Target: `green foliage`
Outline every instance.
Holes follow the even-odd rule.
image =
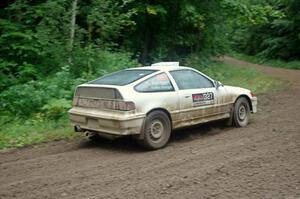
[[[30,116],[31,113],[37,111],[39,106],[40,108],[45,102],[47,97],[47,93],[42,90],[38,90],[40,85],[36,82],[32,81],[25,84],[20,84],[13,86],[10,87],[5,91],[1,93],[1,110],[9,112],[9,113],[14,114],[21,116]]]
[[[140,1],[132,1],[131,6],[136,10],[136,14],[133,18],[136,24],[135,30],[125,35],[130,39],[124,43],[140,55],[139,61],[143,63],[149,63],[155,60],[181,60],[191,53],[197,53],[202,56],[211,56],[224,53],[227,47],[227,43],[224,36],[223,36],[226,31],[226,24],[223,22],[228,13],[223,10],[222,3],[224,1],[181,1],[178,0],[174,1],[163,1],[149,2],[145,3]]]
[[[61,70],[54,75],[49,77],[36,80],[29,81],[24,84],[19,84],[11,86],[0,94],[0,112],[6,112],[21,117],[29,117],[34,113],[41,112],[45,113],[45,117],[49,117],[55,119],[59,118],[69,107],[73,94],[76,86],[82,83],[102,75],[131,66],[136,66],[139,64],[134,60],[130,60],[130,54],[118,52],[113,53],[102,51],[96,56],[94,56],[93,65],[93,73],[90,74],[86,73],[82,75],[86,78],[76,78],[71,74],[69,65],[62,67]]]
[[[97,42],[103,45],[108,45],[105,42],[115,43],[114,40],[121,36],[121,31],[125,28],[131,27],[136,24],[131,20],[131,16],[136,12],[133,10],[128,10],[124,9],[129,2],[127,1],[117,1],[97,0],[93,0],[86,6],[85,13],[88,9],[87,22],[88,28],[89,40],[96,36],[97,38]]]
[[[41,109],[45,114],[46,117],[50,119],[58,120],[60,118],[64,115],[66,114],[67,110],[71,108],[71,101],[64,99],[51,99],[48,103],[41,108]]]
[[[21,117],[29,117],[34,113],[40,111],[43,106],[44,106],[53,99],[62,99],[71,100],[75,86],[81,82],[86,81],[80,78],[76,79],[72,79],[68,70],[68,67],[64,67],[61,71],[57,73],[52,77],[44,80],[36,81],[32,80],[24,84],[18,84],[10,87],[1,93],[0,94],[0,112],[7,112],[14,115]]]
[[[267,1],[255,1],[254,6],[265,16],[260,20],[256,20],[251,24],[236,22],[232,30],[231,38],[234,49],[245,54],[258,56],[262,58],[275,59],[281,59],[291,61],[300,59],[300,39],[299,35],[300,29],[300,10],[299,12],[300,2],[297,0],[269,0]]]
[[[119,51],[112,52],[103,50],[95,46],[91,46],[83,49],[74,49],[74,60],[75,64],[72,67],[73,74],[77,76],[83,76],[87,77],[92,78],[106,74],[106,73],[130,67],[139,66],[137,60],[131,58],[134,56],[130,53]]]

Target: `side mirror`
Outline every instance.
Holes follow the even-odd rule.
[[[220,82],[219,81],[215,81],[215,85],[216,89],[217,89],[222,86],[224,85]]]

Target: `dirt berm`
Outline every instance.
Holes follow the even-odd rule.
[[[92,143],[83,139],[57,141],[20,149],[0,152],[0,198],[56,198],[127,198],[239,198],[250,198],[257,199],[261,198],[288,199],[300,198],[300,71],[273,68],[246,63],[229,57],[224,57],[225,62],[248,67],[254,67],[264,72],[291,82],[291,88],[259,96],[259,109],[257,114],[253,117],[249,126],[245,128],[224,128],[220,122],[212,123],[182,130],[173,133],[170,143],[166,148],[157,151],[145,152],[130,139],[123,139],[112,142],[103,140],[97,143]]]

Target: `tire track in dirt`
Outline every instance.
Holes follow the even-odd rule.
[[[225,57],[225,61],[235,65],[250,66],[274,76],[291,81],[291,87],[283,91],[277,91],[259,96],[259,112],[253,117],[249,126],[245,128],[225,128],[221,122],[215,122],[177,131],[173,134],[169,145],[164,149],[150,152],[144,151],[131,140],[127,138],[115,141],[102,140],[97,143],[90,142],[84,139],[68,140],[47,143],[21,149],[0,152],[0,198],[279,198],[300,198],[300,192],[300,90],[298,86],[300,81],[300,71],[272,68],[242,62],[233,58]]]

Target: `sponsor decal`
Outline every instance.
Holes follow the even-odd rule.
[[[193,106],[200,106],[205,105],[214,104],[214,93],[212,92],[205,92],[207,93],[202,93],[192,94]]]
[[[158,80],[161,81],[169,81],[169,79],[167,75],[163,73],[161,74],[160,74],[154,77]]]

